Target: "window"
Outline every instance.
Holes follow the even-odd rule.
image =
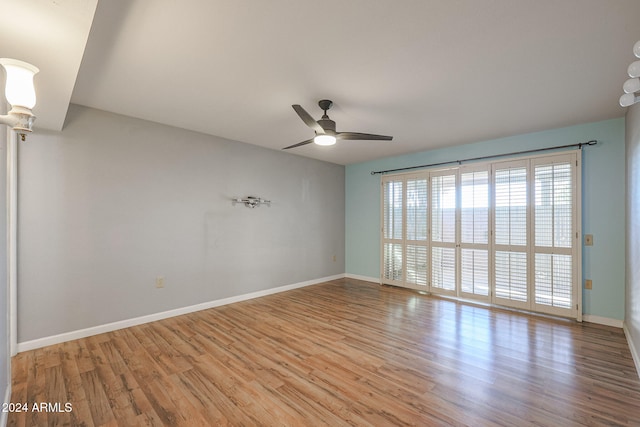
[[[578,213],[579,163],[578,152],[474,164],[440,170],[429,170],[408,174],[382,176],[382,282],[441,294],[487,301],[497,304],[571,317],[580,317],[579,261],[579,217]]]
[[[558,157],[551,159],[533,160],[534,222],[534,304],[537,311],[555,313],[575,306],[575,299],[573,282],[577,274],[573,247],[578,237],[575,225],[576,221],[575,194],[574,190],[576,177],[571,157]]]
[[[527,183],[528,167],[526,160],[519,162],[508,162],[494,165],[493,171],[495,187],[494,208],[494,228],[495,232],[494,247],[495,282],[495,299],[498,303],[520,308],[529,308],[528,275],[528,187]]]
[[[383,249],[384,257],[383,278],[389,281],[398,283],[402,280],[403,272],[403,254],[404,250],[403,239],[403,202],[404,198],[403,191],[403,180],[384,182],[384,194],[383,198],[384,202],[383,225]]]
[[[489,299],[489,259],[488,255],[489,233],[489,171],[485,169],[475,169],[463,168],[460,172],[460,255],[461,272],[460,287],[461,294],[468,296],[485,297],[481,299]]]
[[[406,198],[407,202],[406,207],[407,218],[406,243],[406,282],[415,286],[426,287],[428,283],[426,255],[427,257],[427,237],[428,233],[427,212],[428,207],[427,192],[428,179],[419,177],[417,178],[409,178],[406,182]]]
[[[457,240],[456,231],[457,214],[456,191],[456,172],[447,171],[440,174],[434,173],[431,177],[431,258],[432,262],[431,287],[439,290],[440,293],[450,294],[455,293],[457,258],[456,244]]]

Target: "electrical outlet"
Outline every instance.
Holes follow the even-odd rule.
[[[333,255],[332,259],[334,263],[335,261],[336,263],[337,257],[336,259],[336,255]]]
[[[164,288],[164,277],[159,276],[159,277],[156,278],[156,288]]]
[[[591,234],[587,234],[584,239],[585,241],[585,246],[593,246],[593,235]]]
[[[585,289],[592,289],[592,280],[590,279],[586,279],[585,282]]]

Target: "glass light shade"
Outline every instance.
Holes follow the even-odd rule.
[[[6,80],[5,95],[8,103],[14,106],[21,106],[32,110],[36,103],[36,96],[33,81],[33,77],[40,69],[28,63],[14,59],[4,58],[0,58],[0,64],[6,69]]]
[[[640,41],[639,41],[637,42],[636,42],[633,48],[634,55],[639,58],[640,58]]]
[[[640,61],[636,61],[632,63],[631,63],[629,67],[628,68],[628,75],[633,78],[640,77]]]
[[[623,95],[620,98],[619,102],[622,107],[628,107],[632,105],[636,102],[636,98],[635,94],[631,93],[627,93]]]
[[[629,79],[624,83],[623,88],[624,92],[627,93],[634,93],[640,91],[640,79],[638,78],[632,78],[634,79]]]
[[[315,144],[325,146],[333,145],[337,142],[335,137],[331,135],[322,134],[320,135],[315,136],[314,141]]]

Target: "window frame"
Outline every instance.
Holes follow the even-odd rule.
[[[449,167],[429,168],[409,172],[381,175],[381,218],[380,283],[420,290],[461,299],[468,299],[497,305],[572,318],[582,321],[582,257],[581,202],[582,194],[581,149],[560,150],[549,153],[507,158],[489,161],[481,161]],[[560,308],[536,303],[535,284],[535,258],[536,254],[535,237],[535,170],[538,165],[570,163],[572,174],[572,214],[573,242],[570,250],[551,251],[555,253],[571,253],[572,267],[572,303],[570,308]],[[495,243],[496,171],[510,165],[524,165],[526,169],[526,245],[508,245],[510,250],[525,248],[527,264],[527,302],[514,304],[496,296],[496,251],[503,246]],[[443,246],[441,243],[433,244],[432,215],[432,177],[451,174],[455,174],[456,211],[455,216],[455,288],[453,292],[432,287],[433,261],[433,248]],[[427,226],[426,265],[427,286],[417,285],[406,282],[406,217],[407,213],[406,202],[407,181],[414,179],[427,179]],[[486,170],[488,174],[488,194],[489,202],[487,227],[489,236],[487,245],[462,243],[462,174]],[[389,181],[403,181],[402,210],[402,248],[403,260],[401,280],[384,279],[384,184]],[[489,295],[485,296],[462,291],[462,249],[475,248],[482,249],[486,247],[488,258]]]

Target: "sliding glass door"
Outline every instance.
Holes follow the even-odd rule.
[[[382,267],[382,277],[383,283],[402,286],[404,283],[404,254],[405,250],[404,233],[404,210],[405,198],[404,189],[405,187],[403,178],[383,177],[382,188],[383,186],[383,204],[382,249],[383,258]]]
[[[534,309],[545,313],[565,315],[576,310],[577,290],[573,279],[578,276],[576,259],[579,236],[575,229],[577,207],[575,194],[576,170],[571,156],[558,156],[554,158],[532,160],[533,182],[533,207],[534,229],[533,233],[534,281]]]
[[[528,246],[528,168],[527,161],[499,163],[493,167],[494,184],[494,200],[493,204],[494,214],[494,239],[493,252],[495,289],[494,302],[504,305],[520,308],[529,308],[529,290],[528,267],[529,263]]]
[[[431,272],[431,292],[452,295],[456,295],[457,269],[457,219],[458,215],[456,190],[457,186],[457,170],[449,170],[431,173]]]
[[[427,195],[428,178],[422,174],[416,175],[406,175],[399,177],[383,177],[382,185],[383,191],[383,215],[382,238],[383,243],[382,258],[382,279],[383,283],[412,288],[423,289],[427,288],[429,278],[427,257],[428,251],[428,202]]]
[[[383,283],[430,291],[439,294],[479,300],[512,307],[571,317],[580,317],[579,256],[579,156],[574,153],[535,157],[390,176],[382,177],[382,219],[381,278]]]
[[[459,222],[460,228],[459,244],[460,252],[460,295],[466,298],[473,298],[488,301],[490,297],[489,240],[489,172],[485,167],[463,167],[460,172],[460,218]]]
[[[405,180],[406,192],[406,223],[405,238],[406,258],[406,269],[405,284],[414,288],[426,288],[428,284],[427,256],[428,250],[427,240],[428,232],[428,206],[427,191],[428,181],[426,177],[420,176],[410,176]]]

